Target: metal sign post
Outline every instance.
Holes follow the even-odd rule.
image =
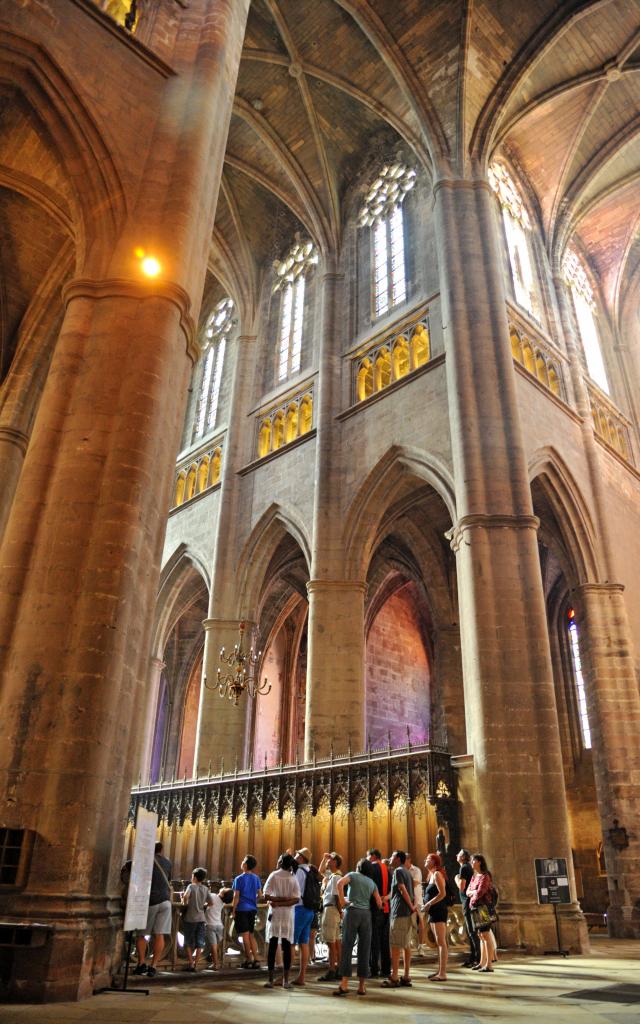
[[[566,958],[570,953],[562,948],[557,908],[558,904],[571,904],[571,897],[567,867],[567,862],[565,858],[541,858],[534,861],[538,896],[538,903],[542,905],[549,904],[553,905],[555,919],[558,949],[545,951],[545,955],[560,955]]]

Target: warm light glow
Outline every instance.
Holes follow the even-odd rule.
[[[134,254],[136,258],[140,260],[144,258],[145,254],[145,250],[141,247],[137,247],[134,251]]]
[[[142,258],[141,264],[141,268],[144,274],[148,277],[156,277],[160,274],[161,268],[161,264],[156,258],[149,256]]]

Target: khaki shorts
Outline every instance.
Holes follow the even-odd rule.
[[[413,915],[409,916],[397,917],[391,921],[390,928],[390,946],[398,948],[405,949],[410,947],[413,929],[412,921]]]
[[[322,941],[327,944],[341,940],[341,924],[340,913],[336,907],[331,905],[324,908],[322,919]]]

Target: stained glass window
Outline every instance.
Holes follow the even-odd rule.
[[[198,403],[196,413],[193,436],[194,441],[214,429],[217,415],[226,342],[234,325],[234,303],[230,298],[226,298],[217,304],[205,325],[204,334],[203,352]]]
[[[402,204],[406,195],[415,184],[417,171],[401,163],[386,164],[370,187],[359,215],[359,225],[371,227],[372,245],[372,292],[374,317],[378,318],[406,300],[407,295]]]
[[[530,251],[531,221],[514,181],[504,166],[495,161],[488,170],[489,181],[500,203],[516,302],[538,320],[539,314],[537,292]]]
[[[594,292],[582,262],[574,250],[568,249],[563,260],[563,273],[571,291],[578,328],[589,375],[598,386],[608,394],[609,386],[600,346],[595,299]]]
[[[285,258],[274,263],[276,279],[273,291],[282,291],[277,369],[277,380],[281,381],[298,372],[301,364],[304,312],[305,290],[305,281],[318,262],[318,254],[311,241],[303,241],[296,235],[296,241]]]
[[[592,744],[590,726],[588,717],[586,697],[580,650],[577,624],[575,620],[575,610],[570,607],[567,611],[567,623],[570,653],[576,692],[577,704],[583,742],[585,749],[591,749]]]

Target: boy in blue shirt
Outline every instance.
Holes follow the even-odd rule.
[[[254,935],[254,931],[258,897],[261,896],[261,880],[254,872],[258,862],[253,855],[247,855],[241,863],[242,873],[234,878],[233,885],[233,893],[232,916],[235,920],[235,929],[242,941],[245,956],[245,960],[241,966],[246,969],[259,969],[259,963],[257,959],[257,945]]]

